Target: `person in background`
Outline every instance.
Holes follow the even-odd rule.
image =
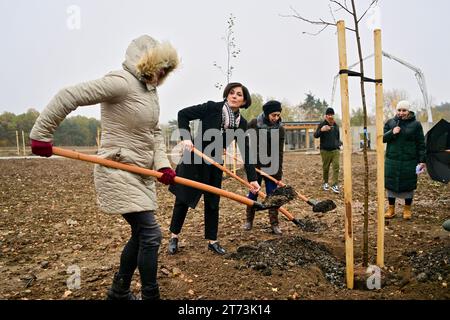
[[[339,183],[340,149],[341,144],[340,137],[339,128],[334,118],[335,113],[333,108],[326,108],[324,120],[319,124],[317,129],[314,134],[314,138],[320,138],[320,152],[322,160],[323,178],[323,183],[322,188],[326,191],[330,189],[329,180],[329,170],[331,164],[333,172],[331,190],[336,193],[340,193],[339,187]]]
[[[223,93],[223,101],[217,102],[209,101],[203,104],[184,108],[178,112],[178,123],[179,129],[189,134],[189,138],[181,136],[185,151],[190,153],[193,146],[189,124],[193,120],[200,120],[202,129],[196,134],[201,135],[200,139],[194,139],[194,141],[201,141],[201,145],[195,147],[203,152],[212,142],[204,140],[205,132],[209,130],[221,132],[224,143],[221,147],[226,148],[227,143],[231,143],[232,139],[227,139],[227,135],[234,133],[237,129],[247,130],[247,121],[240,113],[240,108],[248,108],[251,104],[251,97],[247,88],[240,83],[235,82],[227,85]],[[204,203],[204,235],[208,243],[207,249],[221,256],[227,252],[220,244],[217,238],[219,219],[219,208],[220,196],[181,185],[173,185],[168,188],[176,197],[170,227],[171,236],[168,248],[169,254],[177,254],[179,236],[189,208],[195,208],[203,193]],[[221,189],[223,173],[220,169],[206,162],[195,163],[186,163],[182,161],[177,166],[176,171],[178,176],[211,185]],[[241,152],[245,153],[245,167],[247,178],[253,186],[250,191],[254,193],[258,192],[260,188],[258,183],[254,165],[249,163],[248,142],[243,146],[238,138],[238,145]],[[222,148],[220,155],[212,155],[212,157],[222,157]]]
[[[411,206],[413,201],[414,191],[417,187],[417,175],[425,169],[426,155],[426,150],[422,125],[416,119],[414,112],[411,111],[411,105],[407,100],[403,100],[397,103],[397,113],[394,118],[388,120],[384,126],[384,131],[383,142],[387,144],[385,159],[385,185],[389,206],[384,218],[390,219],[395,216],[395,206],[396,198],[405,199],[405,204],[403,212],[403,218],[409,220],[412,216]]]
[[[81,106],[101,104],[101,118],[102,134],[98,156],[104,158],[141,167],[155,169],[163,173],[159,181],[167,185],[173,183],[176,175],[166,155],[165,145],[159,125],[159,117],[160,111],[157,88],[179,64],[177,52],[169,43],[160,43],[146,34],[132,41],[127,50],[122,70],[110,72],[102,78],[63,89],[54,97],[37,119],[30,134],[32,153],[49,158],[52,154],[52,142],[54,132],[67,115]],[[114,276],[111,288],[107,291],[107,300],[133,300],[137,298],[130,292],[130,285],[135,269],[139,269],[141,284],[142,299],[155,300],[160,298],[157,276],[158,252],[162,237],[160,229],[155,217],[157,206],[155,179],[128,172],[97,165],[94,170],[94,182],[100,209],[106,213],[114,215],[121,215],[131,227],[131,236],[121,253],[119,269]]]
[[[282,107],[279,101],[272,100],[267,102],[263,106],[263,112],[257,118],[250,120],[248,128],[256,130],[256,141],[258,160],[257,168],[264,170],[264,167],[269,167],[274,162],[278,164],[278,169],[276,173],[270,176],[279,181],[282,179],[283,171],[283,152],[285,137],[285,130],[282,123],[281,116]],[[279,224],[278,211],[275,207],[274,209],[268,209],[270,225],[273,233],[281,236],[282,232]],[[257,180],[260,185],[263,179],[266,187],[266,196],[270,195],[277,188],[277,184],[271,180],[257,173]],[[255,213],[255,209],[248,206],[246,212],[246,222],[244,225],[244,230],[252,230]],[[270,163],[263,165],[260,156],[259,149],[264,146],[268,152],[267,156],[271,159]],[[277,144],[276,150],[278,150],[277,154],[271,154],[272,142]],[[248,198],[257,201],[257,194],[249,193]],[[265,131],[266,135],[260,135],[260,131]],[[275,136],[279,138],[275,142],[273,138]],[[273,157],[279,157],[275,162]],[[262,137],[267,137],[264,139],[259,139]],[[277,134],[274,136],[275,130]]]

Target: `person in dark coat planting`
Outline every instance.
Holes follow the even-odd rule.
[[[325,112],[325,118],[318,126],[314,136],[316,138],[320,138],[320,152],[322,160],[323,176],[323,184],[322,188],[326,191],[330,189],[328,182],[329,176],[329,169],[331,164],[333,173],[331,189],[334,193],[339,193],[338,179],[339,177],[340,146],[342,145],[340,138],[339,128],[334,119],[334,115],[335,113],[333,108],[327,108]]]
[[[269,167],[271,171],[277,170],[271,176],[277,180],[281,180],[283,173],[283,150],[285,138],[285,130],[281,121],[281,115],[282,107],[279,101],[272,100],[267,102],[263,105],[263,112],[256,118],[250,121],[248,127],[252,129],[256,130],[256,139],[255,144],[257,148],[258,161],[257,168],[262,169]],[[278,209],[269,209],[269,219],[272,232],[278,235],[282,234],[278,218]],[[266,195],[270,195],[277,187],[277,184],[271,180],[257,173],[258,178],[257,180],[260,185],[264,179],[266,190]],[[255,215],[255,208],[248,206],[246,212],[246,222],[244,226],[244,230],[252,230],[253,222]],[[248,197],[256,202],[257,194],[249,193]],[[261,160],[262,153],[267,154],[267,159],[269,162]],[[277,154],[271,154],[272,149],[277,150]],[[260,153],[263,146],[267,151]],[[261,131],[265,131],[266,134],[260,136]],[[272,143],[278,144],[274,147]]]
[[[403,213],[403,219],[411,219],[412,214],[411,207],[413,199],[414,191],[417,187],[417,174],[425,170],[426,152],[423,129],[420,123],[416,119],[414,112],[411,111],[411,105],[408,101],[404,100],[397,103],[397,112],[396,116],[385,123],[384,130],[383,142],[387,143],[385,159],[385,186],[389,203],[389,207],[385,215],[387,219],[395,217],[395,204],[396,198],[406,199]]]
[[[217,162],[222,163],[223,149],[233,141],[235,133],[241,129],[242,135],[247,129],[247,120],[240,115],[239,108],[248,108],[251,104],[251,97],[247,88],[239,83],[231,83],[226,86],[223,95],[224,101],[218,102],[209,101],[206,103],[182,109],[178,114],[178,128],[187,133],[187,137],[180,132],[183,145],[192,162],[181,161],[176,168],[177,176],[193,180],[221,188],[222,178],[222,171],[214,166],[207,163],[190,152],[193,145],[189,124],[193,120],[200,120],[201,128],[194,139],[196,149],[206,153],[216,141],[207,141],[207,135],[218,131],[222,142],[220,150],[212,150],[211,156]],[[217,239],[219,216],[219,206],[220,196],[182,185],[172,185],[169,189],[176,197],[170,226],[171,236],[168,248],[169,254],[175,254],[178,250],[178,237],[186,217],[189,207],[195,208],[203,193],[204,201],[205,237],[208,241],[208,249],[218,254],[225,254],[225,250],[219,243]],[[258,192],[260,188],[258,183],[254,165],[250,164],[248,140],[237,139],[239,149],[245,156],[245,169],[248,179],[253,187],[250,191],[254,193]]]

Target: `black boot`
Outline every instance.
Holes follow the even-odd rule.
[[[278,214],[278,210],[276,209],[269,209],[269,218],[271,226],[272,232],[277,235],[281,235],[282,233],[280,226],[279,228]]]
[[[169,242],[168,249],[169,254],[173,255],[177,253],[178,251],[178,238],[170,238]]]
[[[150,288],[142,288],[142,300],[160,300],[159,286],[156,287]]]
[[[111,288],[108,290],[107,295],[107,300],[137,300],[137,297],[130,292],[130,288],[131,280],[132,276],[122,276],[118,274],[120,273],[116,273],[114,276]]]
[[[246,213],[246,222],[244,225],[244,230],[248,231],[252,229],[254,217],[255,217],[255,210],[253,207],[247,206]]]

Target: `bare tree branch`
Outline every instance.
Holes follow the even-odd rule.
[[[329,27],[329,25],[325,25],[322,29],[315,33],[305,32],[301,32],[304,34],[310,35],[312,36],[316,36],[322,32],[328,27]]]
[[[373,0],[372,2],[366,10],[362,15],[357,21],[359,23],[370,9],[379,2],[377,1],[379,0]]]
[[[319,20],[314,20],[308,19],[302,16],[291,6],[290,5],[290,9],[295,13],[292,15],[281,15],[279,16],[286,17],[292,17],[314,25],[324,25],[324,26],[321,30],[316,33],[313,33],[303,32],[303,34],[316,35],[317,35],[323,31],[329,26],[336,26],[336,22],[329,22],[324,20],[320,18]],[[346,27],[347,30],[355,32],[355,29],[353,29]],[[333,15],[333,19],[335,20],[334,17]]]
[[[328,5],[329,7],[330,13],[332,17],[335,24],[337,24],[336,19],[334,15],[330,4]]]
[[[349,10],[346,6],[343,5],[339,2],[335,0],[330,0],[330,2],[337,4],[339,7],[346,11],[351,15],[353,15],[353,12]]]

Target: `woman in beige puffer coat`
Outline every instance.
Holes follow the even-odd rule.
[[[102,130],[101,143],[98,156],[141,167],[159,170],[164,174],[158,181],[168,184],[172,183],[175,174],[166,155],[164,142],[159,125],[159,115],[160,111],[156,87],[162,83],[170,72],[178,66],[179,61],[175,49],[167,43],[160,43],[148,36],[144,35],[132,41],[127,50],[123,70],[111,72],[102,78],[63,89],[53,98],[38,118],[30,134],[33,153],[43,156],[51,156],[53,133],[69,113],[82,106],[101,104],[101,120]],[[102,211],[112,214],[121,214],[131,226],[132,236],[122,252],[119,271],[114,278],[112,286],[108,293],[109,299],[130,299],[134,298],[129,289],[134,271],[138,266],[141,278],[143,298],[159,298],[159,288],[156,280],[158,251],[161,240],[160,228],[153,213],[157,209],[155,179],[119,170],[96,165],[94,172],[94,180],[99,206]]]

